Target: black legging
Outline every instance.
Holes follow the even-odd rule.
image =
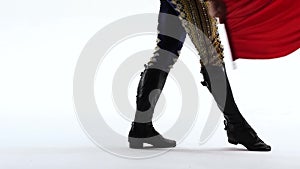
[[[168,72],[176,62],[179,56],[181,50],[183,46],[184,41],[186,37],[186,32],[184,28],[181,23],[180,19],[178,18],[179,12],[175,11],[174,7],[172,7],[169,1],[165,0],[161,0],[160,11],[158,19],[158,24],[157,29],[158,33],[157,40],[157,46],[153,56],[148,63],[149,67],[159,68],[160,69]],[[175,16],[169,16],[173,14]]]

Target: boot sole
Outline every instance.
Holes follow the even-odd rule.
[[[144,143],[150,144],[154,147],[151,148],[169,148],[174,147],[176,146],[176,142],[173,144],[166,144],[166,143],[159,145],[159,144],[154,142],[153,139],[149,138],[128,138],[129,146],[129,148],[136,149],[146,149],[146,147],[144,147]]]
[[[237,142],[238,141],[228,139],[228,142],[231,144],[235,145],[240,144],[244,146],[246,148],[247,148],[248,151],[263,151],[261,152],[265,151],[263,152],[271,151],[271,147],[270,149],[262,149],[264,148],[260,149],[254,149],[250,148],[244,144]]]

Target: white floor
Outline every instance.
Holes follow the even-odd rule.
[[[273,147],[271,152],[250,152],[240,145],[236,146],[227,143],[225,134],[223,129],[223,125],[219,125],[218,129],[208,142],[202,145],[198,145],[199,135],[199,129],[194,128],[188,137],[175,148],[171,149],[151,149],[139,150],[129,149],[126,142],[122,145],[116,145],[110,150],[117,150],[126,154],[139,154],[143,157],[149,154],[159,154],[148,158],[143,158],[137,159],[120,157],[107,152],[97,147],[85,137],[78,127],[78,133],[72,133],[69,135],[47,135],[46,139],[40,138],[25,138],[22,140],[11,140],[11,143],[6,143],[7,147],[2,143],[0,150],[0,167],[4,169],[24,169],[47,168],[69,169],[90,168],[88,169],[111,168],[171,168],[175,169],[190,168],[217,169],[221,168],[246,169],[250,169],[254,168],[261,169],[280,169],[284,168],[297,169],[300,167],[299,159],[300,141],[298,134],[299,124],[295,119],[282,116],[273,116],[270,124],[263,123],[271,117],[261,116],[263,117],[254,125],[261,138]],[[26,140],[32,140],[31,143],[36,142],[36,146],[29,143],[26,147]],[[248,119],[252,121],[253,117]]]
[[[226,168],[241,169],[239,168],[248,169],[254,168],[263,169],[272,168],[277,169],[288,168],[295,169],[299,168],[299,155],[293,154],[286,152],[258,153],[246,152],[240,149],[223,147],[219,148],[193,148],[179,147],[172,150],[164,155],[155,158],[140,160],[132,160],[119,158],[108,154],[96,148],[90,147],[79,147],[75,148],[30,148],[5,150],[1,149],[1,168],[10,169],[14,169],[21,168],[28,169],[43,168],[48,169],[52,168],[65,169],[74,169],[87,168],[91,169],[106,168],[154,168],[172,168],[177,169],[188,168],[213,169]],[[152,152],[156,150],[148,150]]]

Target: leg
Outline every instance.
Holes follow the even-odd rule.
[[[130,131],[128,140],[131,148],[143,148],[143,143],[147,143],[151,144],[155,147],[174,147],[177,142],[163,138],[154,128],[152,124],[152,118],[155,106],[163,89],[165,83],[169,72],[177,60],[184,41],[186,36],[186,33],[178,17],[178,12],[173,9],[169,2],[165,0],[161,0],[160,11],[158,21],[158,32],[157,45],[156,49],[147,65],[145,63],[145,68],[143,72],[141,72],[141,77],[138,86],[136,100],[136,105],[137,105],[134,122],[132,123],[132,127]],[[167,15],[169,14],[174,15],[174,16]]]
[[[228,142],[235,144],[239,143],[245,146],[248,150],[259,151],[270,151],[271,147],[263,142],[257,135],[241,114],[234,100],[233,96],[225,68],[225,65],[223,61],[223,49],[220,42],[215,18],[209,16],[207,11],[209,3],[198,0],[171,0],[177,10],[186,30],[199,53],[200,57],[201,69],[204,79],[203,85],[207,86],[209,90],[212,94],[220,109],[223,113],[225,118],[225,130],[227,130]]]
[[[226,120],[224,122],[227,133],[228,138],[228,142],[232,144],[241,144],[245,146],[248,150],[253,151],[270,151],[271,147],[263,142],[258,136],[254,130],[248,123],[239,111],[238,107],[235,102],[228,78],[225,69],[225,65],[221,68],[217,66],[206,65],[201,67],[201,73],[203,74],[204,80],[202,84],[207,87],[212,94],[220,109],[223,113]]]

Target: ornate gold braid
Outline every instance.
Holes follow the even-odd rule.
[[[171,3],[175,6],[175,10],[180,13],[179,18],[182,24],[192,41],[194,45],[197,50],[200,57],[200,64],[203,65],[208,65],[206,64],[217,66],[222,66],[224,57],[223,52],[223,47],[220,40],[218,31],[217,22],[216,18],[211,17],[208,13],[209,2],[205,2],[202,0],[171,0]]]

